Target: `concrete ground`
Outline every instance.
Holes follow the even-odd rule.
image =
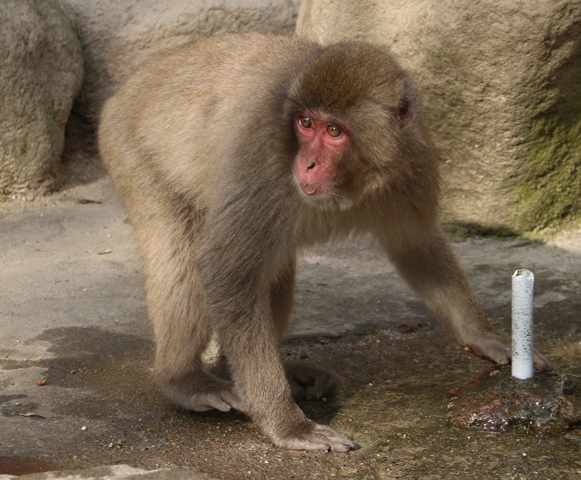
[[[489,364],[467,354],[444,334],[378,250],[367,240],[309,253],[301,261],[294,323],[282,351],[285,358],[307,358],[338,371],[346,382],[338,399],[301,405],[310,417],[353,436],[363,448],[346,454],[278,450],[269,444],[243,415],[236,413],[189,413],[173,407],[159,393],[148,377],[152,358],[152,338],[145,312],[139,265],[130,228],[105,176],[94,181],[71,187],[57,195],[32,202],[4,201],[0,206],[0,480],[27,473],[27,478],[116,478],[321,479],[464,478],[581,479],[581,430],[575,428],[562,435],[495,434],[451,429],[445,422],[450,389],[462,383]],[[536,274],[536,346],[549,358],[557,371],[581,376],[581,230],[560,234],[548,244],[521,239],[471,238],[454,246],[493,323],[505,333],[510,329],[510,279],[515,268],[529,268]],[[34,474],[40,472],[64,470],[68,473]]]

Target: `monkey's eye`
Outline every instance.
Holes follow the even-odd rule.
[[[305,128],[311,128],[312,126],[312,121],[310,117],[306,116],[303,116],[299,118],[299,122],[302,127]]]
[[[332,125],[328,125],[327,129],[327,133],[332,137],[339,137],[337,136],[341,135],[341,131],[337,126],[330,124]]]

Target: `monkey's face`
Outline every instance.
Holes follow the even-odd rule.
[[[321,109],[303,109],[293,115],[294,132],[297,140],[297,148],[293,162],[293,174],[301,197],[315,208],[326,210],[345,210],[373,197],[388,188],[392,182],[402,178],[402,171],[410,167],[398,150],[398,139],[401,128],[396,117],[380,104],[369,101],[361,103],[355,108],[344,111],[341,115],[333,115]]]
[[[345,172],[339,164],[350,141],[350,135],[345,127],[329,115],[320,111],[313,110],[311,111],[302,111],[294,116],[294,126],[298,142],[298,150],[293,163],[293,172],[296,180],[303,194],[310,197],[315,197],[333,193],[344,180]]]
[[[417,175],[406,154],[410,143],[414,143],[414,124],[417,111],[415,95],[404,74],[387,52],[368,44],[353,42],[327,47],[308,62],[301,73],[293,82],[288,92],[284,118],[292,119],[296,147],[293,164],[293,173],[302,197],[313,207],[326,209],[347,208],[383,195],[395,183],[405,183],[410,174]]]

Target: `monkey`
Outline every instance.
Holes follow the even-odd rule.
[[[418,98],[407,75],[386,48],[360,41],[346,41],[326,46],[299,37],[252,33],[211,37],[154,55],[133,73],[103,106],[98,133],[99,151],[133,226],[144,263],[146,302],[155,340],[154,379],[164,394],[179,407],[195,411],[235,409],[247,414],[273,444],[287,449],[347,451],[361,447],[349,436],[307,418],[294,399],[324,397],[338,385],[336,374],[311,364],[283,365],[279,349],[292,311],[297,253],[314,245],[359,234],[372,234],[398,271],[458,342],[477,355],[500,364],[510,363],[510,342],[491,327],[439,224],[440,184],[436,154],[421,118]],[[205,364],[202,356],[214,339],[220,347],[219,371]],[[546,359],[535,351],[535,366],[540,369],[550,368]]]

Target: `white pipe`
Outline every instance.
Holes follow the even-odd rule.
[[[534,274],[530,271],[525,269],[521,269],[514,272],[512,279],[512,376],[518,379],[527,379],[533,377],[533,306]]]

